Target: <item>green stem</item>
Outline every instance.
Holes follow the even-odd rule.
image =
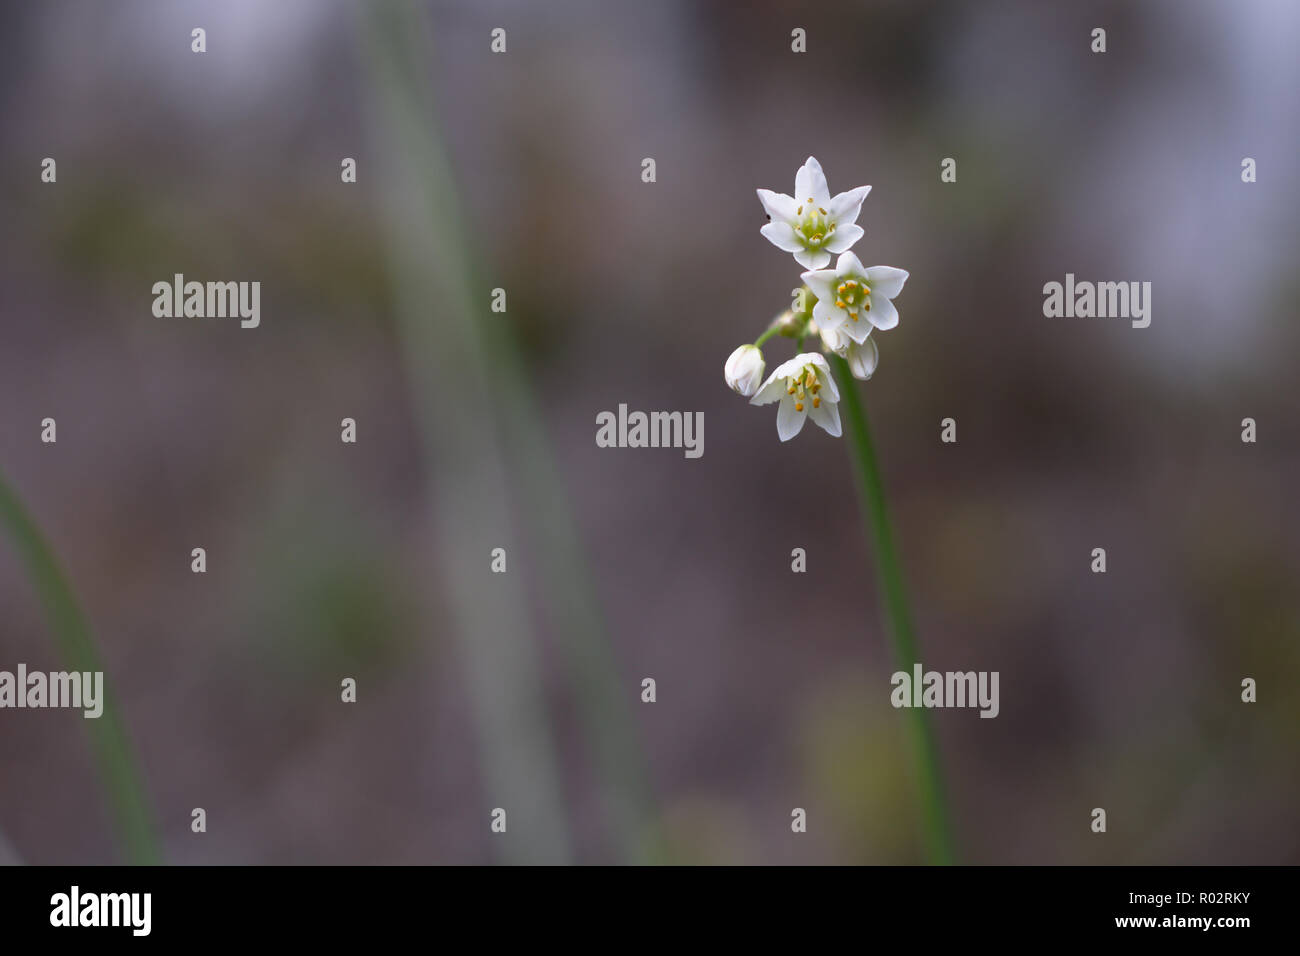
[[[45,610],[65,668],[82,672],[104,672],[104,667],[84,617],[57,560],[31,516],[5,480],[0,475],[0,524],[7,532]],[[116,817],[122,841],[131,863],[156,864],[162,859],[141,781],[133,759],[129,739],[116,707],[114,692],[106,676],[102,687],[103,709],[99,718],[87,719],[87,728]]]
[[[884,603],[886,622],[898,667],[910,674],[919,657],[900,565],[894,543],[882,481],[868,424],[854,380],[844,358],[832,356],[840,391],[840,402],[845,412],[865,532],[875,551],[879,585]],[[933,864],[951,864],[955,858],[951,828],[945,797],[936,738],[928,710],[919,708],[907,708],[909,730],[920,784],[928,856]]]
[[[778,323],[774,323],[753,343],[757,347],[761,347],[767,341],[779,332],[780,327]]]

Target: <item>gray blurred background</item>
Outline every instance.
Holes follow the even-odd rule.
[[[1285,0],[1121,3],[434,3],[402,11],[342,2],[94,2],[7,3],[0,38],[0,465],[59,556],[106,660],[165,860],[181,863],[452,863],[505,862],[908,863],[923,859],[904,713],[889,707],[891,659],[843,442],[813,429],[781,445],[771,408],[754,409],[724,387],[722,361],[786,305],[800,269],[762,238],[757,186],[788,192],[805,156],[819,157],[834,192],[870,182],[858,255],[911,271],[875,377],[861,388],[878,444],[926,668],[1001,672],[1001,716],[934,711],[962,861],[990,863],[1297,863],[1300,418],[1296,403],[1300,7]],[[125,858],[84,721],[71,711],[0,711],[0,844],[26,863],[108,863]],[[262,324],[153,317],[151,284],[179,272],[198,280],[261,280]],[[0,546],[0,668],[61,668],[24,567]],[[595,414],[619,407],[705,412],[705,454],[595,447]],[[1065,277],[1153,282],[1153,323],[1043,317],[1041,288]],[[491,548],[507,548],[508,574],[489,573]],[[958,420],[958,444],[939,443],[941,418]],[[1089,573],[1092,548],[1107,548],[1109,573]],[[357,419],[358,444],[339,442],[341,418]],[[508,313],[488,311],[492,288],[508,289]],[[341,158],[357,158],[358,183],[340,183]],[[207,548],[208,573],[190,573],[191,548]],[[807,549],[808,574],[790,573],[791,548]],[[339,702],[340,679],[357,678],[358,702]],[[791,808],[808,810],[808,833],[790,833]],[[39,442],[44,417],[58,420],[58,444]],[[208,833],[190,833],[191,808],[207,810]],[[1239,702],[1246,676],[1259,681],[1259,703]],[[1088,830],[1096,806],[1109,812],[1108,834]],[[39,181],[45,156],[58,160],[57,185]],[[509,813],[507,834],[488,831],[494,807]],[[1108,53],[1089,51],[1095,26],[1108,29]],[[957,159],[957,183],[939,182],[942,158]],[[492,28],[507,29],[507,53],[489,51]],[[207,53],[190,52],[191,28],[207,30]],[[792,28],[807,30],[808,53],[790,52]],[[1258,443],[1239,440],[1245,416],[1258,421]],[[657,703],[640,702],[642,678],[657,680]],[[1258,183],[1240,181],[1245,156],[1258,161]],[[642,158],[656,159],[657,183],[641,183]],[[774,339],[768,367],[791,354]]]

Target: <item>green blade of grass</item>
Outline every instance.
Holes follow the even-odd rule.
[[[536,570],[547,596],[546,610],[561,641],[588,743],[596,766],[606,826],[624,862],[658,862],[663,859],[642,754],[629,711],[630,688],[620,679],[584,558],[564,483],[548,440],[517,340],[509,327],[484,321],[483,281],[473,259],[471,234],[459,207],[454,177],[433,117],[433,97],[421,68],[427,25],[414,7],[399,3],[370,5],[367,11],[367,52],[397,156],[391,159],[398,208],[389,217],[408,219],[397,254],[401,282],[399,326],[424,420],[438,422],[437,432],[426,429],[432,449],[439,446],[444,458],[449,438],[459,446],[496,446],[487,456],[497,469],[504,465],[537,554],[547,555]],[[445,393],[481,396],[487,416],[456,426],[437,412]],[[521,638],[516,648],[530,668],[533,657]],[[402,167],[418,169],[416,177],[401,176]]]
[[[74,594],[56,558],[38,526],[6,479],[0,474],[0,523],[5,529],[45,611],[64,668],[69,671],[104,672],[102,660]],[[162,860],[139,771],[136,767],[129,738],[118,711],[111,682],[105,672],[103,687],[103,710],[100,717],[86,720],[87,729],[117,826],[119,839],[130,863],[155,864]]]

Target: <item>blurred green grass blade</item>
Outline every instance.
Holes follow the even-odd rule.
[[[368,6],[368,56],[401,160],[419,175],[401,181],[403,215],[423,217],[422,230],[407,228],[408,244],[417,241],[424,258],[406,262],[405,288],[398,291],[403,341],[425,421],[436,420],[441,396],[458,390],[481,397],[491,419],[459,422],[461,435],[444,415],[430,441],[445,463],[448,435],[466,442],[465,429],[492,433],[495,452],[490,463],[508,465],[509,483],[524,505],[520,510],[539,560],[537,569],[548,614],[565,653],[568,673],[578,699],[583,728],[595,762],[606,826],[625,862],[659,862],[662,858],[640,746],[629,713],[638,685],[621,681],[609,646],[564,487],[515,336],[506,325],[485,320],[486,301],[471,250],[473,240],[459,206],[454,177],[434,121],[433,99],[420,64],[428,25],[411,5],[378,3]]]
[[[422,29],[416,10],[405,4],[374,3],[362,9],[366,57],[376,90],[376,125],[386,147],[382,163],[383,223],[388,233],[398,335],[433,508],[433,542],[447,632],[455,640],[478,741],[487,806],[507,809],[511,837],[491,844],[504,863],[563,864],[572,859],[568,820],[521,574],[489,574],[489,548],[512,544],[507,471],[501,436],[492,415],[447,414],[449,396],[484,396],[482,406],[491,405],[490,365],[473,326],[474,284],[458,224],[457,198],[431,126],[432,104],[420,76]]]
[[[56,558],[37,525],[4,476],[0,474],[0,519],[45,611],[65,670],[104,673],[104,666],[82,612]],[[101,717],[84,720],[116,820],[121,842],[131,864],[156,864],[162,859],[140,777],[134,761],[127,733],[118,712],[111,682],[105,672],[103,688],[104,703]]]

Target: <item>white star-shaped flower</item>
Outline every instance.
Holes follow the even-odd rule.
[[[777,428],[781,441],[786,441],[799,434],[808,416],[829,434],[837,437],[841,435],[841,424],[837,406],[839,394],[827,362],[821,354],[809,352],[797,355],[776,368],[751,399],[751,404],[762,405],[778,401]]]
[[[845,359],[854,378],[864,381],[870,379],[878,364],[879,356],[877,346],[872,338],[868,337],[861,343],[853,341],[847,334],[842,325],[839,329],[824,330],[818,329],[824,345],[827,349]]]
[[[891,300],[901,291],[908,276],[907,271],[887,266],[864,267],[853,252],[843,252],[834,268],[805,272],[800,276],[818,298],[812,317],[823,333],[842,330],[856,343],[863,344],[873,328],[885,330],[895,327],[899,322],[898,311]]]
[[[825,176],[819,162],[810,156],[796,174],[795,197],[764,189],[756,191],[771,221],[761,228],[760,232],[781,250],[793,253],[796,260],[807,269],[821,269],[830,263],[832,256],[844,252],[863,236],[864,230],[855,223],[871,186],[861,186],[831,197]]]

